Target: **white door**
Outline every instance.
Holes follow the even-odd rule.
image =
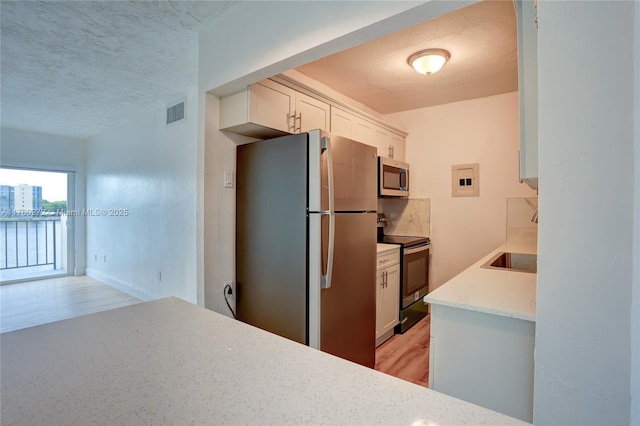
[[[380,314],[381,318],[381,325],[384,333],[393,328],[398,323],[399,313],[399,265],[394,265],[384,269],[385,275],[385,285],[383,289],[383,300],[381,306],[381,310]]]

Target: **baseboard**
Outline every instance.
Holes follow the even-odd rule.
[[[393,328],[392,328],[378,338],[376,340],[375,346],[377,347],[379,346],[394,335],[395,333]]]
[[[86,268],[86,275],[125,293],[145,301],[155,300],[161,297],[147,291],[134,286],[126,282],[113,277],[91,268]]]

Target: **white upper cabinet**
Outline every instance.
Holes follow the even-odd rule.
[[[331,133],[349,138],[376,147],[379,156],[390,157],[404,161],[404,155],[405,137],[371,121],[364,119],[363,117],[351,112],[346,111],[338,107],[331,106]]]
[[[379,127],[374,127],[372,134],[372,139],[373,145],[377,147],[379,156],[390,157],[388,148],[389,132],[384,129]]]
[[[313,129],[329,130],[330,112],[330,106],[326,103],[271,80],[264,80],[235,93],[220,98],[220,129],[257,138],[266,138],[279,136],[287,134],[304,132]]]
[[[364,143],[375,146],[372,139],[372,125],[356,115],[354,113],[346,111],[337,107],[331,106],[331,133],[358,141]]]
[[[329,130],[330,126],[330,106],[324,102],[302,93],[296,91],[296,96],[294,114],[295,126],[294,133],[308,132],[310,130],[316,129]]]
[[[406,145],[405,137],[394,133],[390,133],[389,136],[388,143],[392,150],[393,154],[393,158],[402,161],[406,161],[405,156],[405,143]]]
[[[293,129],[293,122],[294,120],[292,112],[295,108],[295,102],[296,92],[292,89],[282,85],[267,80],[250,86],[248,103],[250,108],[248,121],[265,126],[269,128],[288,133]]]
[[[277,77],[267,79],[251,85],[243,89],[220,98],[219,126],[220,130],[231,132],[262,139],[297,133],[307,132],[314,129],[320,129],[376,147],[380,156],[389,157],[404,161],[405,143],[406,133],[392,127],[371,116],[343,104],[305,86]]]
[[[405,137],[380,126],[375,126],[372,130],[372,145],[376,146],[378,150],[378,155],[384,157],[391,158],[402,161],[405,161]]]
[[[371,123],[361,118],[362,117],[355,116],[354,128],[354,132],[353,139],[360,142],[377,147],[374,140],[374,132],[375,126]]]
[[[353,138],[355,133],[355,117],[352,113],[348,112],[336,107],[331,107],[331,133],[336,135],[345,137],[349,138]]]
[[[537,13],[534,0],[515,0],[517,16],[518,60],[519,117],[520,135],[520,180],[537,190],[538,185],[538,90],[537,59]]]

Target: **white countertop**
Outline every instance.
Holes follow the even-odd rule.
[[[429,303],[459,308],[531,321],[535,321],[536,305],[536,286],[537,274],[532,273],[480,268],[484,263],[497,253],[501,251],[529,254],[536,254],[536,247],[532,245],[523,245],[505,244],[490,253],[482,259],[424,297],[424,301]]]
[[[263,425],[310,424],[392,424],[396,425],[451,424],[524,424],[517,420],[338,358],[261,330],[175,298],[167,298],[8,333],[1,334],[1,408],[3,425],[37,425],[50,424],[73,425],[104,424],[114,425],[171,424],[259,424]]]
[[[378,243],[377,244],[377,254],[393,250],[398,250],[400,249],[400,245],[396,244]]]

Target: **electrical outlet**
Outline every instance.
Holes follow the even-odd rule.
[[[223,295],[224,301],[227,305],[233,317],[237,318],[235,311],[236,301],[236,289],[234,281],[228,281],[223,283]]]
[[[235,283],[232,281],[228,281],[223,283],[223,293],[225,297],[231,299],[231,298],[235,299],[236,292],[235,289]],[[226,286],[230,286],[231,290],[230,293]]]
[[[157,279],[160,283],[162,280],[162,275],[161,271],[158,271],[157,275]]]

